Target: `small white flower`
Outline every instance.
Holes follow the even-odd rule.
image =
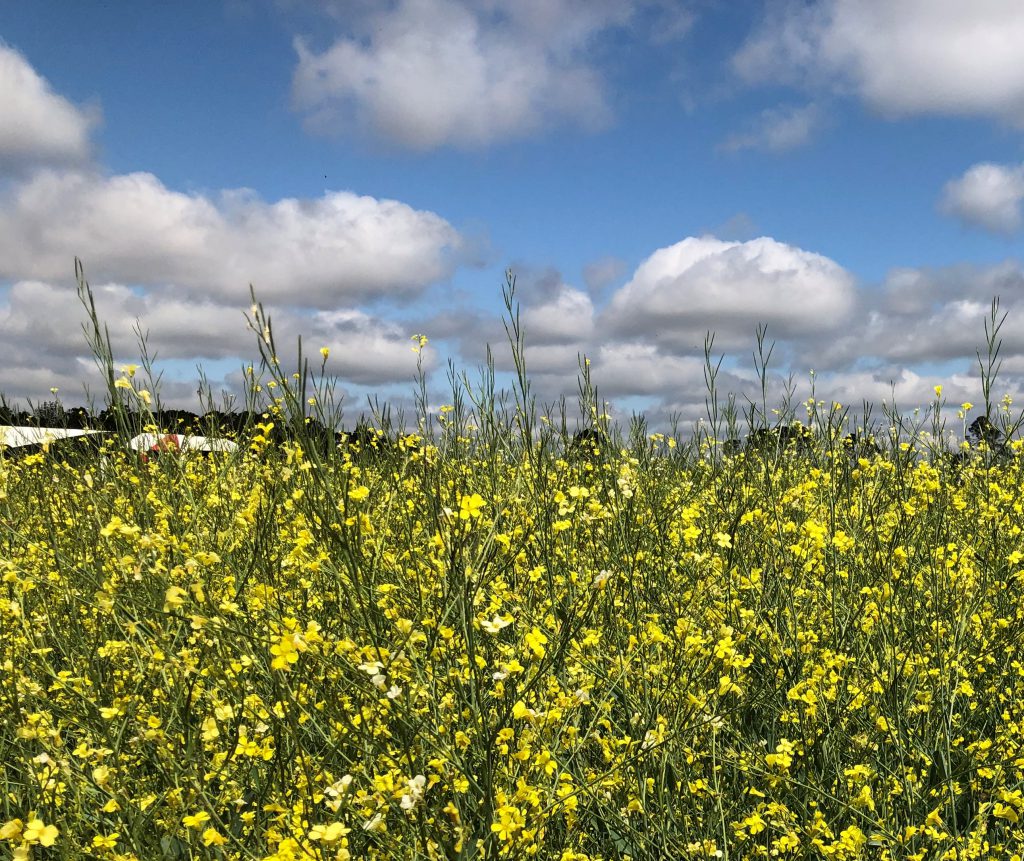
[[[352,774],[346,774],[333,784],[324,790],[324,804],[335,813],[340,808],[342,801],[341,797],[349,788],[353,780]]]
[[[496,614],[491,619],[481,622],[481,627],[489,634],[496,634],[506,627],[512,625],[512,619]]]
[[[362,825],[363,830],[370,832],[380,832],[385,830],[384,816],[382,813],[378,813],[370,819],[364,822]]]
[[[426,777],[423,775],[418,775],[407,781],[407,787],[408,791],[403,795],[400,804],[401,808],[407,812],[412,811],[422,797],[426,783]]]

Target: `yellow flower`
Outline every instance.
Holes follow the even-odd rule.
[[[857,825],[851,825],[839,834],[839,842],[842,847],[849,851],[856,852],[860,850],[868,840],[862,831]]]
[[[866,784],[861,787],[860,793],[852,800],[852,806],[858,808],[863,808],[871,811],[875,811],[875,804],[870,785]]]
[[[324,362],[326,362],[329,356],[330,351],[328,347],[325,346],[320,348],[320,353]]]
[[[722,675],[719,681],[718,694],[723,697],[731,693],[742,694],[742,688],[738,685],[727,675]]]
[[[1013,807],[996,802],[993,809],[993,817],[1004,819],[1012,823],[1018,822],[1020,818],[1018,814]]]
[[[108,835],[98,835],[94,836],[91,844],[94,848],[103,849],[111,849],[115,848],[119,836],[119,832],[114,832]]]
[[[197,829],[210,820],[210,815],[205,811],[198,811],[197,813],[186,816],[182,818],[182,823],[185,827],[190,828]]]
[[[536,627],[534,627],[525,637],[525,643],[531,654],[538,659],[543,658],[546,652],[545,646],[549,641],[545,634]]]
[[[783,772],[787,771],[791,765],[793,760],[792,754],[795,750],[795,744],[787,739],[782,739],[776,747],[776,752],[765,756],[766,763],[770,768],[777,769]]]
[[[116,380],[114,384],[115,388],[128,389],[132,389],[132,385],[129,379],[122,377]]]
[[[318,825],[313,827],[308,834],[311,841],[318,841],[327,844],[331,844],[338,841],[349,833],[350,829],[340,822],[334,822],[327,825]]]
[[[59,834],[58,829],[53,824],[48,825],[38,818],[32,818],[25,825],[22,835],[22,839],[27,843],[32,844],[37,843],[45,847],[49,847],[54,844]]]
[[[0,840],[12,840],[16,839],[21,835],[24,825],[21,819],[13,819],[0,826]]]
[[[943,386],[941,385],[936,385],[934,388],[935,395],[938,397],[942,397]]]
[[[517,720],[532,719],[535,715],[534,710],[527,707],[523,701],[519,700],[514,704],[512,712],[513,718]]]
[[[189,595],[186,591],[180,587],[176,586],[172,586],[167,589],[165,595],[164,612],[169,612],[180,607],[184,600]]]
[[[203,721],[201,726],[202,732],[203,741],[212,741],[218,738],[220,734],[216,719],[208,715]]]
[[[523,827],[525,820],[521,810],[517,807],[505,805],[498,810],[499,821],[491,823],[491,831],[497,835],[500,841],[509,842],[515,840],[516,835]]]
[[[299,653],[305,650],[305,644],[294,634],[286,633],[280,637],[279,642],[271,646],[270,651],[274,657],[271,663],[272,669],[288,669],[298,661]]]
[[[147,406],[151,404],[152,399],[151,394],[148,390],[142,389],[136,393],[138,398]]]
[[[349,497],[354,501],[361,501],[367,498],[370,492],[369,488],[363,485],[361,485],[356,487],[349,492]]]
[[[481,509],[487,504],[479,494],[474,493],[467,496],[462,496],[460,500],[460,508],[459,517],[463,520],[468,520],[471,518],[477,518],[481,516]]]
[[[795,851],[800,845],[800,840],[794,833],[788,833],[780,837],[776,842],[776,848],[781,852],[786,852]]]
[[[207,827],[202,834],[202,841],[205,846],[219,846],[224,845],[228,840],[217,831],[217,830],[212,827]]]

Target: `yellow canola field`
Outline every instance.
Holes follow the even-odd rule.
[[[1024,841],[1024,550],[1020,452],[995,463],[983,453],[959,470],[892,456],[850,463],[845,455],[736,456],[714,465],[663,445],[574,459],[542,449],[486,451],[459,437],[434,446],[407,438],[392,454],[314,456],[295,445],[254,447],[225,458],[174,453],[143,463],[110,447],[105,462],[41,454],[0,463],[0,858],[436,859],[921,859],[1020,858]]]

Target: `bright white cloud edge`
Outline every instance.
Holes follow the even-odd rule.
[[[39,164],[72,164],[87,162],[90,152],[89,133],[99,120],[98,111],[80,108],[53,91],[48,81],[37,73],[21,53],[0,41],[0,135],[0,175],[6,170],[21,171]]]
[[[769,2],[763,21],[732,59],[735,71],[749,83],[783,83],[819,90],[855,94],[881,113],[893,116],[931,115],[986,116],[1024,127],[1024,65],[1020,61],[1020,45],[1024,43],[1024,5],[997,0],[901,0],[822,0],[810,2]]]

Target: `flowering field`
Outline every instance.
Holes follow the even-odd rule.
[[[22,858],[438,858],[651,859],[660,858],[1016,858],[1024,840],[1024,644],[1021,461],[1016,451],[997,466],[983,453],[957,471],[899,453],[852,461],[841,448],[699,460],[662,437],[592,456],[556,446],[487,446],[475,435],[450,432],[429,444],[409,436],[384,455],[341,450],[328,457],[257,438],[244,453],[208,459],[184,452],[141,463],[111,449],[106,457],[0,459],[0,854]]]
[[[379,431],[324,438],[331,384],[282,371],[262,306],[252,309],[263,369],[250,378],[249,402],[267,404],[231,452],[168,448],[140,458],[123,440],[159,422],[149,362],[116,371],[86,284],[82,285],[97,355],[120,432],[106,436],[100,450],[0,455],[0,856],[18,859],[554,859],[560,861],[687,859],[1020,859],[1024,840],[1024,502],[1024,455],[1004,397],[998,429],[988,422],[999,347],[995,301],[982,377],[985,417],[967,429],[974,448],[945,453],[941,392],[924,420],[907,422],[891,411],[887,450],[845,431],[846,412],[807,400],[808,425],[751,432],[745,449],[701,435],[684,441],[634,425],[627,440],[609,432],[583,363],[579,407],[592,426],[573,440],[559,416],[538,414],[525,370],[523,338],[510,290],[506,295],[516,383],[510,396],[497,393],[492,365],[478,387],[453,377],[452,402],[431,414],[421,365],[418,433],[385,437]],[[718,434],[715,365],[708,360],[709,419]]]

